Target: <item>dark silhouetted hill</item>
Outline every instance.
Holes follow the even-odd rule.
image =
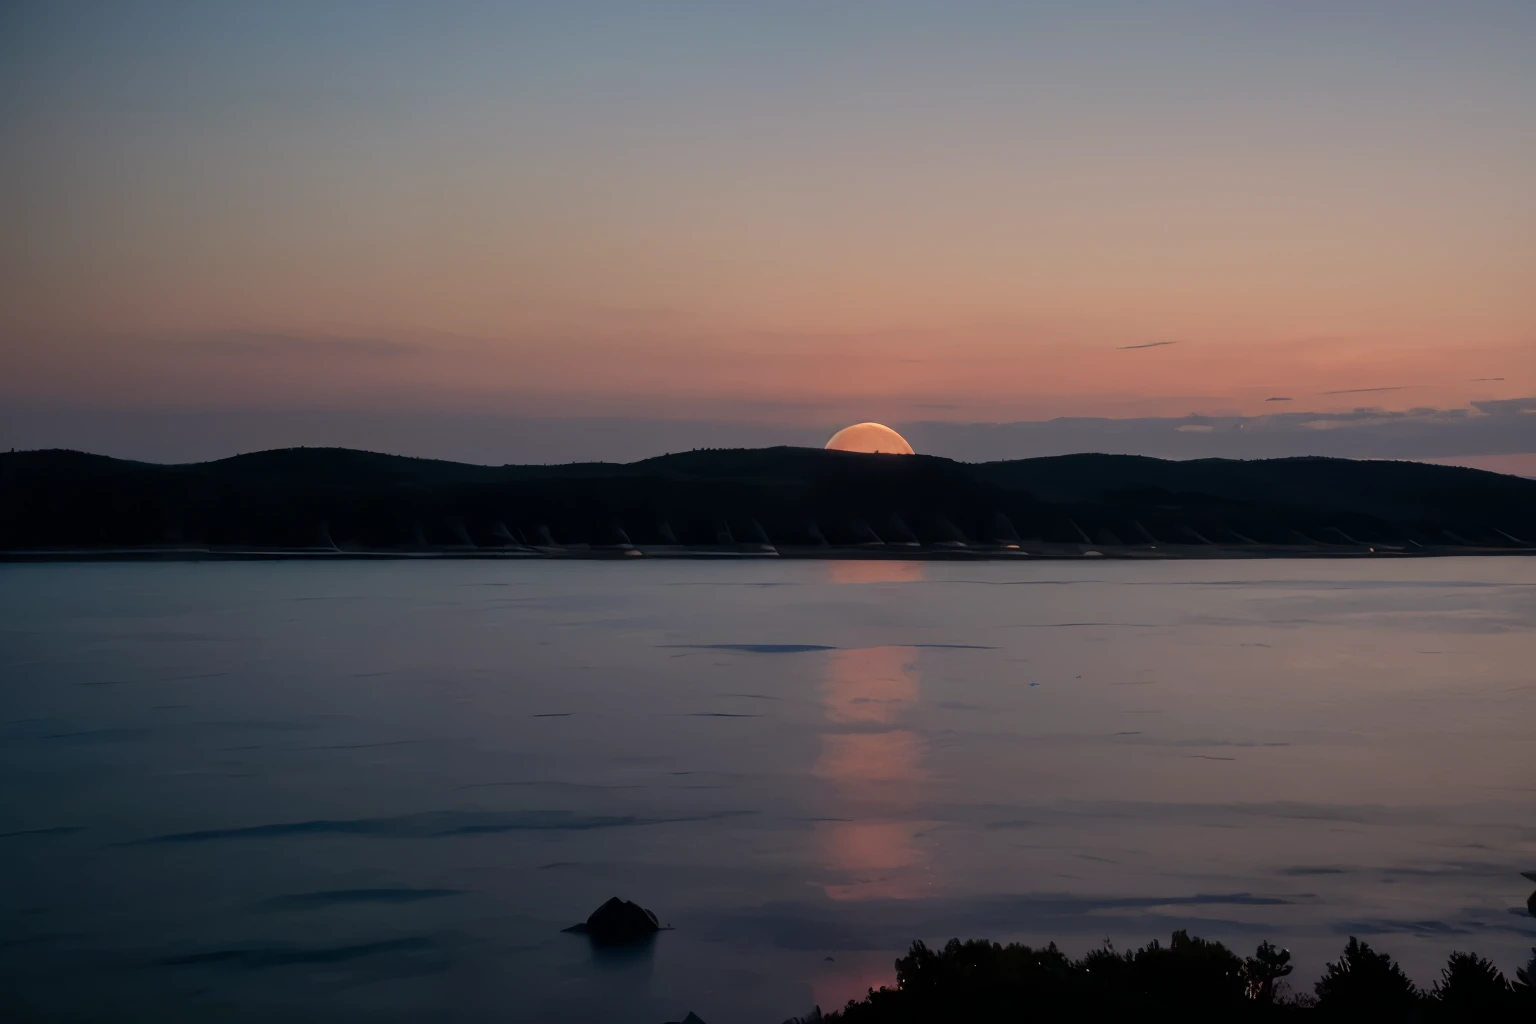
[[[779,446],[765,449],[692,451],[632,463],[486,467],[341,449],[283,449],[197,464],[157,465],[66,451],[0,453],[0,548],[14,552],[162,549],[501,553],[615,552],[945,554],[1103,554],[1148,557],[1254,554],[1430,553],[1533,549],[1536,538],[1536,481],[1462,468],[1320,458],[1172,462],[1148,458],[1089,454],[972,465],[929,456],[880,456]]]

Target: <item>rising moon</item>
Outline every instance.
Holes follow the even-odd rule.
[[[914,451],[910,444],[896,431],[879,423],[863,422],[846,427],[835,433],[825,445],[825,449],[867,453],[878,453],[912,455]]]

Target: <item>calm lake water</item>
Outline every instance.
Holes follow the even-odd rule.
[[[893,980],[892,961],[912,938],[1054,939],[1075,955],[1108,938],[1122,948],[1185,927],[1248,952],[1264,938],[1293,948],[1305,987],[1353,933],[1394,954],[1425,984],[1453,948],[1475,948],[1512,972],[1536,943],[1520,871],[1536,869],[1536,559],[1125,563],[673,562],[416,562],[1,565],[0,580],[0,990],[16,1009],[160,1020],[541,1020],[661,1023],[694,1011],[710,1024],[772,1024]],[[639,954],[599,957],[568,927],[612,894],[639,901],[675,927]]]

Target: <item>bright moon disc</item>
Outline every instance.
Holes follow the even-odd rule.
[[[878,423],[864,422],[846,427],[834,434],[825,445],[826,449],[865,453],[914,454],[913,448],[897,431]]]

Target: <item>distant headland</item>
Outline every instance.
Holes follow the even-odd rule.
[[[58,450],[0,453],[0,558],[15,560],[87,558],[280,558],[474,557],[485,558],[927,558],[931,559],[1353,557],[1536,553],[1536,480],[1440,465],[1322,458],[1169,461],[1135,456],[1088,454],[971,464],[934,457],[781,447],[764,449],[698,450],[630,463],[487,467],[334,448],[281,449],[197,464],[159,465]]]

